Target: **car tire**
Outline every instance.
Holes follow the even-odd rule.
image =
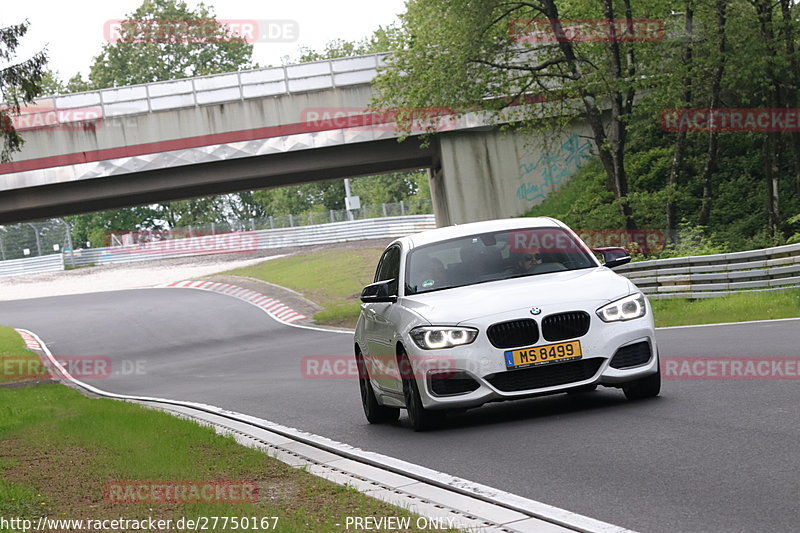
[[[628,400],[636,400],[655,397],[659,395],[661,386],[661,376],[660,369],[659,367],[656,373],[641,379],[635,381],[623,387],[623,392]]]
[[[423,431],[435,428],[443,423],[446,416],[444,412],[431,410],[424,408],[421,399],[417,382],[415,378],[412,366],[405,351],[401,348],[398,349],[398,362],[402,383],[403,393],[406,405],[408,416],[414,431]]]
[[[362,404],[365,416],[370,424],[376,424],[393,422],[398,420],[400,410],[399,408],[383,406],[378,402],[372,387],[364,359],[360,353],[356,353],[356,358],[359,377],[359,385]]]

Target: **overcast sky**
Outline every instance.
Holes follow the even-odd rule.
[[[277,21],[296,23],[298,36],[287,35],[283,38],[296,38],[295,42],[254,42],[253,60],[262,65],[280,65],[285,57],[296,58],[300,45],[319,50],[332,39],[358,40],[369,35],[380,26],[386,26],[397,20],[397,14],[404,11],[404,0],[298,0],[292,1],[258,0],[220,0],[204,2],[213,7],[218,19],[238,20]],[[47,45],[50,60],[49,67],[59,72],[62,79],[67,79],[78,72],[88,74],[90,64],[105,42],[104,25],[109,21],[122,19],[141,4],[143,0],[23,0],[3,2],[0,12],[0,27],[29,19],[31,26],[19,49],[15,62],[26,58]],[[192,8],[199,4],[198,0],[186,0]],[[283,25],[273,25],[273,38],[279,30]]]

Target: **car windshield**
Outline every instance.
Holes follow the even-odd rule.
[[[405,294],[411,295],[451,288],[518,277],[595,267],[597,263],[578,239],[564,229],[548,227],[508,230],[467,236],[418,247],[411,250],[407,256]]]

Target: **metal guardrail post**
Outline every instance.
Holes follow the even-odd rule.
[[[70,262],[71,267],[75,267],[74,249],[73,242],[71,234],[71,228],[68,222],[63,219],[59,219],[64,223],[65,227],[65,238],[69,250]]]
[[[26,223],[34,230],[37,248],[38,256],[42,255],[41,243],[41,239],[38,230],[35,225],[31,223]]]

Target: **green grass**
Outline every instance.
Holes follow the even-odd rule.
[[[723,297],[693,300],[683,299],[651,300],[657,327],[681,325],[701,324],[800,317],[800,289],[788,289],[783,291],[757,292],[744,292]]]
[[[271,260],[252,266],[225,272],[226,274],[250,277],[266,281],[296,290],[324,309],[313,317],[316,323],[354,327],[361,307],[359,297],[364,286],[372,282],[376,266],[383,248],[363,248],[330,250],[312,254],[303,254]]]
[[[413,516],[408,512],[368,497],[346,486],[340,486],[289,466],[258,451],[238,445],[231,437],[219,436],[209,428],[137,405],[106,399],[90,399],[62,385],[49,384],[0,389],[0,446],[4,450],[0,464],[0,516],[36,520],[40,515],[55,518],[111,519],[116,518],[139,519],[150,516],[157,519],[197,518],[211,516],[278,516],[278,532],[339,532],[346,516]],[[137,504],[110,502],[103,497],[107,482],[124,480],[147,481],[211,481],[256,482],[260,488],[259,500],[253,503]]]
[[[14,329],[8,327],[0,326],[0,382],[13,382],[48,377],[48,373],[36,353],[26,349],[24,342]]]

